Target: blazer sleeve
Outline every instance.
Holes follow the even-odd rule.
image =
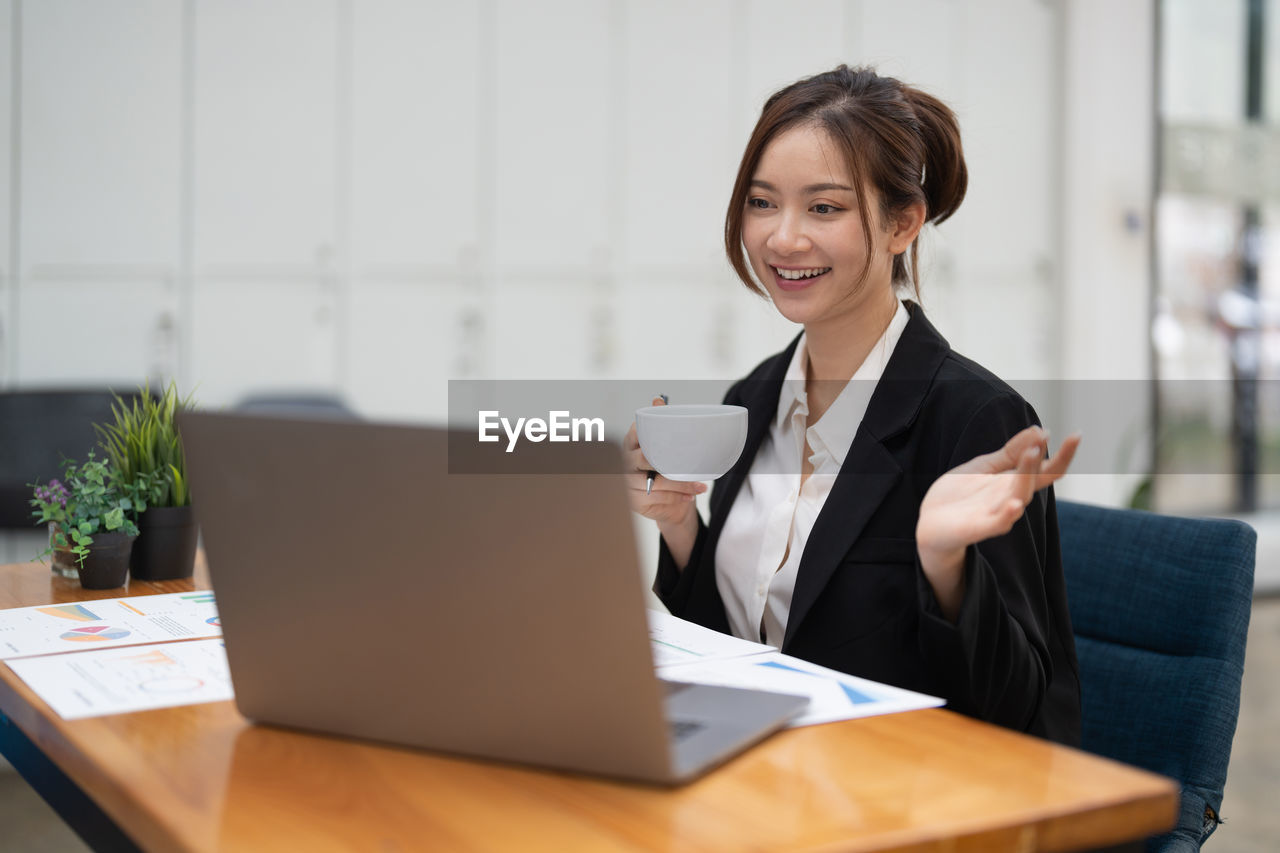
[[[934,664],[950,707],[957,711],[1015,729],[1026,730],[1037,715],[1052,678],[1052,661],[1049,647],[1052,624],[1045,579],[1048,572],[1062,573],[1060,553],[1050,553],[1046,516],[1052,499],[1048,489],[1038,492],[1009,533],[969,546],[964,559],[965,591],[956,625],[947,621],[917,558],[917,584],[921,611],[919,640],[923,656]],[[1029,404],[1012,394],[991,399],[970,420],[961,433],[947,469],[999,448],[1017,431],[1039,422]]]
[[[697,513],[698,531],[688,565],[682,570],[677,567],[664,538],[659,535],[659,550],[658,567],[653,589],[657,596],[673,615],[682,616],[688,603],[692,588],[692,581],[701,566],[705,544],[707,540],[708,529],[702,518],[701,513]]]

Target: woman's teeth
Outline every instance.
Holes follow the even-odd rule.
[[[798,280],[813,277],[827,272],[832,268],[818,268],[797,270],[781,269],[775,267],[774,270],[780,277],[790,280]]]

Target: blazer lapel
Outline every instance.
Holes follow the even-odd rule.
[[[872,515],[903,476],[900,465],[882,443],[909,426],[914,419],[950,346],[925,318],[921,309],[911,302],[906,303],[911,316],[876,388],[832,489],[810,533],[799,567],[782,650],[786,651],[798,629],[848,551],[857,540]]]

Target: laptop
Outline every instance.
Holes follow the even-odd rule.
[[[633,526],[619,475],[620,449],[610,442],[555,445],[559,453],[572,453],[574,473],[528,474],[462,473],[477,436],[444,429],[343,421],[193,412],[179,416],[192,492],[216,596],[238,708],[255,722],[553,768],[666,784],[687,782],[781,727],[806,704],[803,698],[760,691],[664,682],[654,675]]]

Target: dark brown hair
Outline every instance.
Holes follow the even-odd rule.
[[[725,248],[735,272],[748,288],[764,295],[754,281],[742,248],[742,222],[750,185],[765,147],[779,134],[806,123],[824,130],[844,157],[855,185],[868,259],[858,282],[864,281],[870,269],[873,224],[864,189],[871,188],[879,198],[881,219],[887,223],[913,202],[925,203],[925,222],[941,223],[954,213],[965,196],[967,175],[956,116],[943,102],[892,77],[879,76],[873,69],[840,67],[791,84],[769,97],[747,144],[734,185],[725,220]],[[893,258],[892,284],[919,289],[917,241],[913,241],[909,251]]]

